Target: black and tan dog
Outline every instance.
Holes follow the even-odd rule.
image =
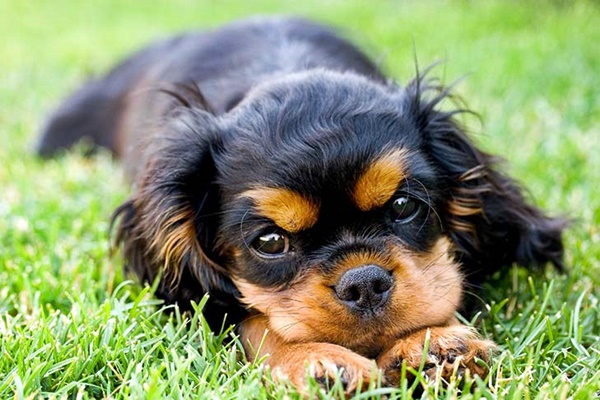
[[[525,200],[518,185],[497,169],[494,158],[476,148],[454,117],[465,110],[443,110],[438,106],[450,94],[421,76],[404,87],[389,81],[365,55],[324,27],[300,19],[260,18],[232,24],[213,32],[185,34],[143,49],[101,78],[87,83],[61,106],[48,122],[38,152],[48,156],[84,137],[97,146],[107,147],[123,159],[134,188],[130,199],[117,210],[118,234],[128,269],[147,283],[161,275],[157,296],[186,308],[209,292],[211,296],[203,312],[216,330],[226,317],[235,324],[251,359],[258,347],[275,373],[302,388],[307,368],[320,381],[340,373],[349,391],[372,378],[376,364],[390,384],[398,384],[401,360],[416,368],[421,363],[425,335],[431,336],[427,364],[442,366],[442,378],[458,367],[484,376],[486,369],[476,359],[487,361],[492,344],[457,322],[455,313],[461,304],[464,283],[477,282],[512,262],[532,267],[550,262],[561,269],[563,221],[549,218]]]

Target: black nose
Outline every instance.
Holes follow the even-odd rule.
[[[376,265],[367,265],[359,267],[346,271],[335,286],[335,291],[338,297],[351,308],[357,311],[375,311],[386,303],[390,295],[390,290],[393,284],[393,278],[389,272],[382,268]]]

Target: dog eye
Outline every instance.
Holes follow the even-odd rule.
[[[415,199],[411,197],[407,196],[401,196],[396,198],[391,205],[391,212],[394,222],[399,223],[404,223],[408,222],[414,218],[414,217],[419,211],[421,207],[420,203]]]
[[[255,239],[252,243],[253,250],[260,256],[264,258],[273,258],[282,256],[290,251],[290,246],[288,237],[278,232],[268,232]]]

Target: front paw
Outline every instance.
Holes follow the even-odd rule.
[[[375,361],[368,359],[340,346],[326,343],[307,343],[290,345],[284,353],[285,357],[276,357],[268,362],[271,368],[273,377],[279,381],[288,381],[299,390],[306,393],[307,385],[307,377],[312,377],[322,388],[329,389],[337,382],[341,384],[345,393],[350,394],[368,387],[369,383],[377,379],[378,373]]]
[[[417,370],[423,365],[423,374],[431,381],[449,382],[452,377],[459,377],[468,372],[471,376],[477,375],[483,378],[487,375],[491,351],[495,346],[493,342],[479,339],[473,329],[462,325],[453,325],[446,327],[435,327],[418,331],[406,337],[400,339],[390,348],[382,353],[377,360],[378,366],[383,370],[385,381],[389,384],[395,386],[400,382],[402,363],[406,362],[407,366]],[[425,355],[426,337],[430,337],[426,354]]]

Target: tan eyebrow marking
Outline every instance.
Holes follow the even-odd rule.
[[[409,152],[405,149],[395,149],[384,154],[372,163],[356,182],[352,195],[355,204],[361,211],[368,211],[383,206],[390,199],[397,189],[400,182],[406,178],[406,164]]]
[[[258,212],[262,215],[274,221],[278,226],[287,231],[292,233],[296,233],[314,226],[317,221],[319,213],[319,205],[315,202],[290,189],[282,188],[260,187],[248,190],[242,193],[240,197],[247,197],[252,199]]]

